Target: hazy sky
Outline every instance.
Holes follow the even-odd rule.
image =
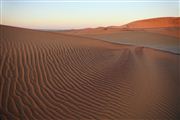
[[[136,20],[141,19],[158,17],[175,16],[179,16],[179,4],[178,0],[120,0],[1,0],[1,24],[16,26],[31,28],[44,29],[44,28],[49,29],[66,29],[77,28],[94,27],[103,26],[120,25]]]

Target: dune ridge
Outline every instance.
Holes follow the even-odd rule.
[[[111,120],[158,119],[172,119],[174,120],[179,118],[179,96],[177,92],[179,89],[179,78],[178,71],[179,55],[164,52],[142,47],[123,45],[114,44],[107,42],[90,38],[81,37],[50,32],[44,32],[19,28],[4,26],[0,25],[0,30],[1,36],[0,43],[0,112],[3,120],[17,120],[21,119],[26,120],[96,120]]]

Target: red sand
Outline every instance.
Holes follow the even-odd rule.
[[[164,30],[168,30],[167,28],[180,28],[180,17],[163,17],[161,18],[154,18],[150,19],[140,20],[126,24],[127,25],[117,26],[102,27],[96,28],[91,28],[81,29],[77,29],[73,30],[65,31],[65,33],[74,34],[96,34],[115,33],[123,31],[136,30],[156,29],[161,28],[159,29],[165,28]],[[177,34],[177,32],[173,33],[176,34]],[[171,30],[170,32],[172,32]],[[179,36],[180,38],[180,35]]]
[[[141,119],[176,120],[180,117],[179,104],[180,99],[179,92],[179,77],[178,73],[179,69],[179,55],[168,53],[161,51],[140,47],[114,44],[98,40],[70,35],[59,34],[48,32],[44,32],[3,26],[1,26],[0,53],[0,116],[5,120],[29,120],[114,120],[139,120]]]
[[[102,40],[110,42],[117,43],[133,45],[140,46],[144,46],[157,49],[176,53],[180,54],[180,39],[179,41],[180,35],[180,17],[167,17],[163,18],[157,18],[142,20],[137,21],[127,24],[128,25],[109,27],[103,27],[87,29],[76,30],[72,30],[61,32],[55,32],[58,33],[62,33],[69,34],[91,38]]]
[[[139,20],[128,24],[126,25],[125,26],[129,28],[155,28],[170,27],[180,27],[180,17],[165,17],[161,18],[155,18],[143,20]]]

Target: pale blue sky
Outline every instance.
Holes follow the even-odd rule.
[[[179,16],[179,5],[178,0],[159,0],[159,2],[156,0],[132,0],[128,1],[123,0],[112,0],[114,1],[106,0],[101,0],[93,2],[92,0],[85,0],[82,2],[79,0],[71,0],[71,2],[67,2],[67,0],[62,1],[48,0],[3,0],[1,6],[1,20],[2,18],[1,24],[16,26],[22,27],[42,29],[67,29],[78,28],[95,27],[102,26],[121,25],[136,20],[156,17]],[[116,1],[121,1],[117,3]]]

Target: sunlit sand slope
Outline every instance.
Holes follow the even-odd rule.
[[[180,17],[163,17],[161,18],[156,18],[141,20],[135,21],[130,23],[126,25],[125,26],[125,27],[132,28],[155,28],[170,27],[180,27]]]
[[[175,120],[179,118],[179,84],[178,67],[179,59],[178,55],[141,47],[113,44],[93,39],[53,33],[36,31],[10,27],[5,26],[1,26],[0,53],[0,117],[4,120],[120,120],[149,119],[170,120]]]

